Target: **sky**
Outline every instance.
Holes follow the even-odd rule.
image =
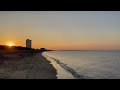
[[[0,11],[0,45],[4,45],[9,42],[13,42],[15,46],[25,46],[25,40],[27,39],[31,39],[32,41],[32,47],[35,48],[43,48],[57,50],[120,50],[120,11]]]

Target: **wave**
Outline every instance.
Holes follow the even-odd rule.
[[[79,75],[74,69],[70,67],[66,64],[61,62],[61,61],[47,55],[43,54],[42,55],[49,58],[50,58],[56,62],[58,64],[64,69],[67,71],[72,74],[75,79],[87,79],[90,78],[84,75]]]

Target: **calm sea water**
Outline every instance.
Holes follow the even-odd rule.
[[[47,60],[51,61],[51,63],[57,71],[57,75],[58,79],[120,79],[120,51],[114,50],[107,51],[107,50],[105,51],[52,51],[42,52],[43,56],[47,58]]]

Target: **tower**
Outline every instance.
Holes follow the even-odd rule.
[[[32,45],[30,44],[32,44],[32,40],[28,39],[26,41],[26,48],[31,48]]]

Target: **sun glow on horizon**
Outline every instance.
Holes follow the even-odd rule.
[[[6,45],[10,47],[14,45],[14,43],[12,42],[8,42]]]

